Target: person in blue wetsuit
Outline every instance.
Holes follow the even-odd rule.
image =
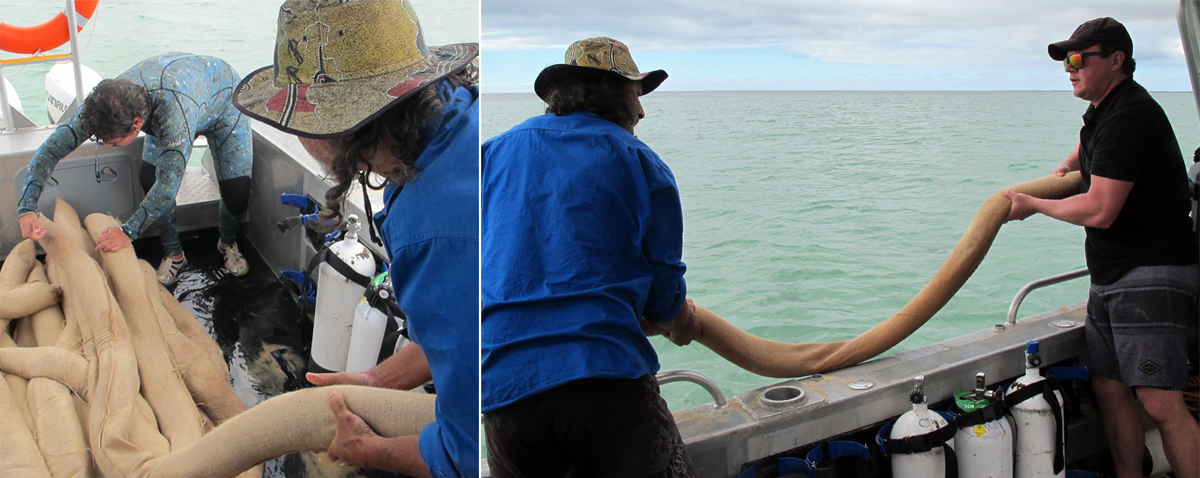
[[[670,168],[632,132],[644,113],[638,97],[654,90],[668,76],[661,70],[640,74],[624,43],[603,37],[584,39],[568,47],[565,64],[546,67],[534,83],[535,92],[548,104],[547,115],[534,117],[482,145],[482,254],[481,395],[490,471],[497,477],[584,476],[603,477],[684,477],[696,475],[654,376],[659,368],[657,356],[641,327],[665,327],[669,339],[682,346],[700,334],[684,279],[682,210],[677,186]]]
[[[165,284],[174,282],[178,273],[187,263],[179,237],[175,199],[196,137],[205,136],[214,159],[221,198],[218,249],[223,255],[225,269],[234,275],[244,275],[249,269],[235,242],[240,228],[238,217],[247,209],[250,190],[252,165],[252,141],[250,123],[229,101],[240,76],[220,58],[182,53],[168,53],[143,60],[116,78],[100,82],[72,117],[58,126],[37,151],[30,163],[18,204],[18,212],[22,236],[38,240],[45,232],[37,224],[36,212],[40,195],[57,162],[88,140],[93,139],[106,146],[123,147],[133,143],[139,133],[146,133],[139,178],[146,197],[121,227],[105,230],[97,243],[97,250],[112,252],[128,246],[152,224],[157,224],[165,255],[158,269],[158,279]]]
[[[281,7],[278,43],[289,53],[276,55],[276,63],[245,77],[233,102],[246,114],[295,135],[315,159],[325,165],[334,184],[325,195],[326,219],[341,220],[341,203],[357,177],[364,187],[384,187],[384,209],[373,218],[391,261],[390,274],[399,307],[406,315],[411,343],[368,372],[307,375],[316,385],[353,384],[409,390],[433,380],[437,388],[435,420],[417,436],[380,437],[348,410],[340,393],[331,392],[328,400],[339,425],[329,456],[349,464],[417,476],[478,477],[478,311],[478,133],[477,44],[461,44],[427,47],[409,1],[369,0],[355,2],[290,0]],[[320,37],[320,46],[306,44],[317,28],[339,33]],[[385,177],[385,184],[367,184],[371,171]]]

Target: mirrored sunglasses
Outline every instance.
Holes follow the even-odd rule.
[[[1096,52],[1086,52],[1071,54],[1066,57],[1063,61],[1064,65],[1077,69],[1083,68],[1084,64],[1084,57],[1093,56],[1107,56],[1113,52],[1098,51]]]

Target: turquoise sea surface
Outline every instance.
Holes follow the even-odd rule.
[[[902,308],[940,267],[986,197],[1002,187],[1048,175],[1076,145],[1086,103],[1065,92],[983,92],[767,91],[759,92],[656,92],[642,98],[647,115],[636,132],[672,168],[680,189],[684,214],[688,296],[749,333],[783,342],[830,342],[854,337]],[[1002,323],[1014,294],[1029,281],[1085,267],[1083,229],[1039,215],[1003,227],[982,265],[944,309],[889,354],[931,344]],[[651,338],[665,370],[694,369],[714,380],[727,396],[780,381],[745,372],[699,344],[678,347],[659,337]],[[485,140],[543,111],[544,106],[534,94],[484,94],[481,138]],[[1200,144],[1200,123],[1191,93],[1154,93],[1171,120],[1187,164]],[[1088,291],[1086,278],[1032,292],[1020,310],[1021,317],[1084,301]],[[664,385],[662,392],[675,411],[712,401],[700,387],[683,383]]]

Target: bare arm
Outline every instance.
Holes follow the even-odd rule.
[[[365,373],[373,377],[376,386],[392,389],[409,390],[418,387],[432,379],[431,369],[422,349],[415,343],[410,343],[399,351]]]
[[[340,460],[357,467],[375,469],[418,477],[430,477],[431,475],[419,451],[419,437],[415,435],[385,438],[378,435],[359,417],[348,410],[340,392],[330,391],[328,402],[335,417],[337,430],[334,440],[331,444],[328,453],[332,460]]]
[[[340,372],[323,374],[309,373],[305,377],[312,383],[319,386],[338,384],[346,384],[370,386],[402,390],[411,390],[431,380],[432,376],[428,362],[421,348],[416,343],[411,343],[366,372]]]
[[[1135,182],[1116,180],[1092,175],[1089,192],[1060,200],[1037,199],[1027,195],[1004,190],[1004,195],[1012,200],[1012,206],[1007,220],[1021,220],[1035,213],[1040,213],[1071,224],[1102,229],[1107,229],[1115,221],[1122,209],[1125,201]]]

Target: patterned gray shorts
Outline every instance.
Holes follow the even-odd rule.
[[[1091,285],[1088,303],[1085,330],[1091,373],[1119,381],[1130,387],[1142,386],[1181,391],[1186,385],[1188,337],[1196,333],[1197,321],[1196,301],[1197,273],[1195,265],[1183,266],[1147,266],[1134,268],[1111,285]]]

